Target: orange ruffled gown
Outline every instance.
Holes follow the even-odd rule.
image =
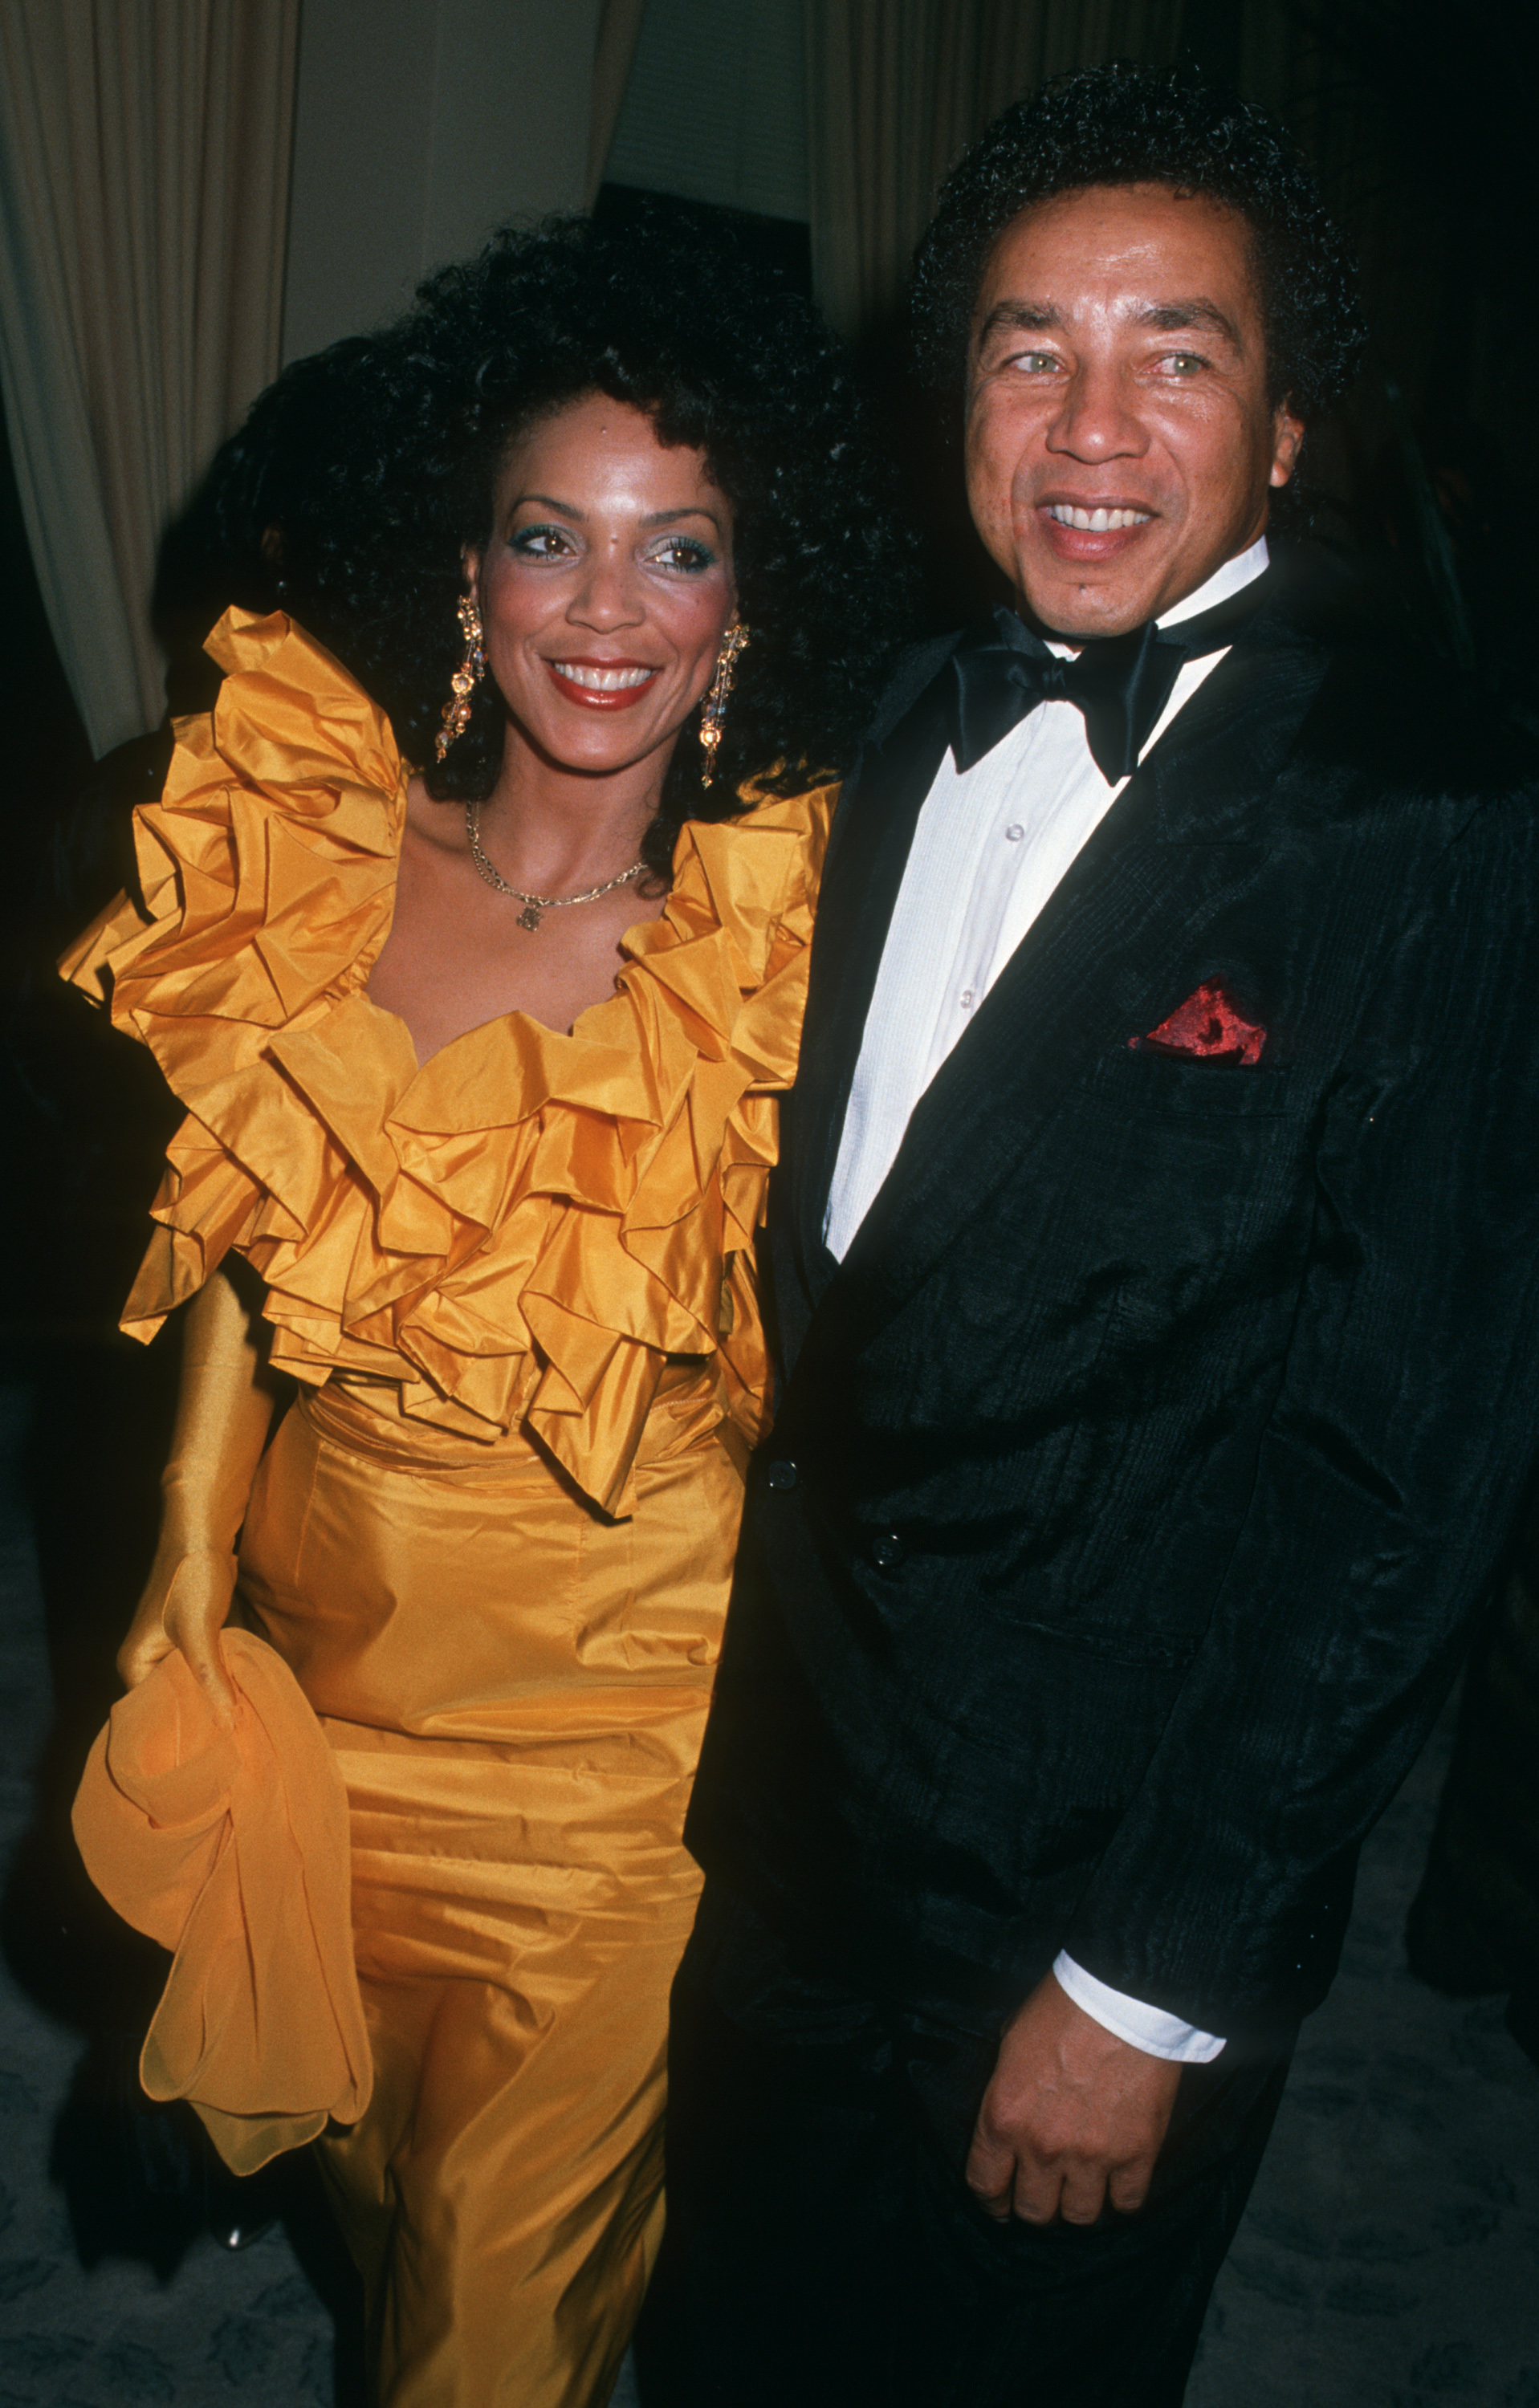
[[[391,921],[408,776],[384,717],[331,658],[285,619],[234,611],[209,642],[228,674],[211,716],[182,722],[163,801],[137,814],[144,910],[123,898],[66,957],[65,971],[151,1047],[185,1108],[124,1326],[145,1337],[236,1248],[264,1278],[273,1360],[301,1384],[259,1471],[239,1554],[245,1615],[291,1665],[337,1753],[352,1807],[353,1932],[376,2079],[363,2120],[319,2144],[345,2230],[367,2277],[379,2396],[393,2408],[570,2408],[607,2398],[659,2238],[666,2000],[699,1885],[680,1837],[726,1604],[746,1447],[758,1431],[767,1369],[750,1256],[799,1033],[813,904],[832,795],[764,800],[732,824],[685,826],[664,915],[629,932],[616,993],[562,1035],[515,1012],[466,1034],[419,1068],[406,1026],[364,993]]]

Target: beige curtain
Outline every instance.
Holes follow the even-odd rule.
[[[641,28],[645,0],[603,0],[596,46],[587,183],[587,206],[591,208],[597,196],[616,132]]]
[[[1121,54],[1164,62],[1174,56],[1182,33],[1182,0],[804,0],[813,288],[832,321],[852,337],[879,320],[899,300],[914,244],[930,215],[937,188],[956,158],[1002,108],[1048,76]]]
[[[164,710],[163,666],[148,623],[157,540],[217,447],[278,366],[299,0],[0,0],[0,382],[28,534],[55,641],[97,754],[157,721]]]

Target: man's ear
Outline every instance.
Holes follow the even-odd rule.
[[[1276,408],[1273,417],[1273,450],[1268,482],[1273,489],[1285,486],[1293,475],[1305,431],[1303,422],[1293,412],[1289,403],[1286,400]]]

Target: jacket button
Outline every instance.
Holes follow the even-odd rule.
[[[885,1571],[895,1570],[903,1560],[905,1551],[902,1541],[896,1533],[886,1532],[878,1535],[872,1541],[870,1550],[871,1557],[877,1568]]]
[[[769,1467],[767,1475],[769,1485],[776,1490],[788,1490],[796,1486],[798,1479],[798,1468],[793,1461],[782,1459],[771,1462]]]

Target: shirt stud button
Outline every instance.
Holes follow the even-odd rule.
[[[769,1485],[776,1490],[788,1490],[796,1486],[798,1479],[798,1468],[793,1461],[784,1459],[771,1462],[769,1467],[767,1475]]]
[[[961,990],[958,1000],[962,1009],[971,1009],[974,1000],[972,989]]]

